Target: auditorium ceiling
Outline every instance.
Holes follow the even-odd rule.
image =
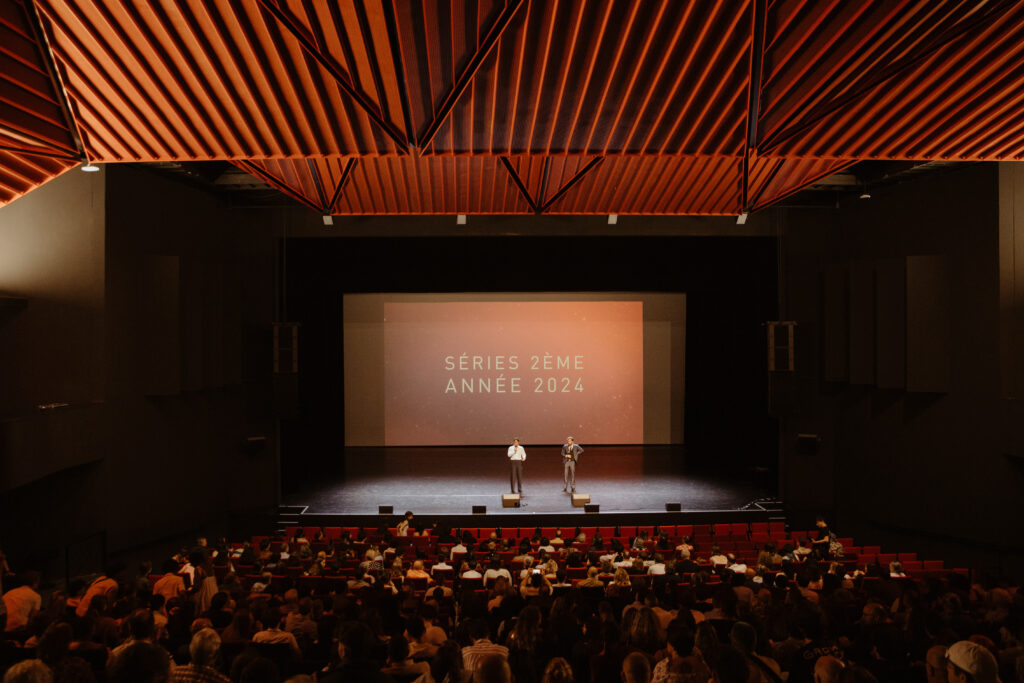
[[[1022,160],[1024,148],[1024,3],[989,0],[509,0],[0,0],[0,206],[84,162],[159,164],[231,186],[280,192],[324,214],[603,214],[736,215],[769,207],[809,187],[836,184],[856,187],[880,168],[910,169],[970,161]]]

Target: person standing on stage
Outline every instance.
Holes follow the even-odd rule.
[[[578,460],[584,449],[574,442],[573,436],[569,436],[566,443],[562,446],[561,451],[564,467],[563,493],[570,487],[572,493],[575,493],[575,471]]]
[[[522,495],[522,476],[523,464],[526,458],[525,450],[520,444],[518,438],[515,438],[508,450],[507,454],[511,464],[510,479],[511,492],[516,493],[518,487],[518,493]]]

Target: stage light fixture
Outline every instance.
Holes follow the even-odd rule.
[[[330,215],[323,215],[322,220],[323,218],[323,225],[326,226],[333,226],[333,217]]]
[[[88,161],[81,166],[80,170],[84,172],[96,172],[100,171],[100,167],[94,164],[90,161]]]
[[[378,505],[378,515],[389,515],[393,514],[393,506],[387,505],[388,506],[382,505]]]
[[[486,505],[472,505],[472,514],[479,515],[486,514]]]
[[[467,223],[467,215],[465,214],[458,214],[457,217],[457,225],[466,225]]]
[[[736,223],[738,225],[744,225],[748,217],[748,212],[744,211],[737,216]]]
[[[859,199],[866,200],[864,199],[869,199],[871,198],[871,194],[867,191],[866,190],[859,195]]]
[[[681,503],[672,503],[670,502],[665,504],[665,508],[666,512],[681,512]]]
[[[610,225],[615,225],[617,224],[618,216],[617,214],[610,214],[608,215],[607,224]]]

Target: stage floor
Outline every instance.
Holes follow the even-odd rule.
[[[561,492],[563,478],[559,447],[527,447],[521,508],[501,509],[501,494],[509,492],[509,467],[504,448],[348,448],[341,454],[337,473],[324,472],[315,484],[284,495],[283,504],[305,508],[304,514],[376,515],[379,505],[392,505],[396,515],[410,509],[417,514],[442,515],[469,514],[473,505],[487,505],[488,511],[525,516],[536,514],[584,512],[582,508],[573,508],[569,494]],[[665,502],[680,502],[683,511],[734,511],[771,494],[765,482],[754,482],[751,477],[708,472],[709,467],[687,467],[687,455],[683,447],[659,446],[587,447],[577,467],[576,492],[588,494],[604,513],[665,512]]]

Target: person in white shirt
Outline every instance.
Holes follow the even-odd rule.
[[[489,567],[485,572],[483,576],[485,586],[489,586],[491,582],[500,577],[505,577],[510,583],[512,579],[509,571],[500,565],[500,560],[496,558],[492,559]]]
[[[413,520],[414,516],[411,511],[406,511],[403,520],[399,522],[396,528],[396,535],[400,537],[405,537],[409,535],[410,524]]]
[[[650,575],[664,575],[666,572],[666,567],[663,558],[660,554],[656,554],[650,565],[648,565],[647,572]]]
[[[7,615],[6,631],[16,631],[26,628],[31,620],[40,610],[42,605],[41,596],[37,591],[40,583],[40,576],[38,572],[28,571],[19,577],[21,585],[4,593],[2,599]]]
[[[526,458],[525,449],[521,446],[518,438],[515,438],[508,450],[507,455],[510,461],[511,466],[510,477],[510,487],[512,493],[516,493],[518,487],[518,493],[522,495],[522,477],[523,465]]]

